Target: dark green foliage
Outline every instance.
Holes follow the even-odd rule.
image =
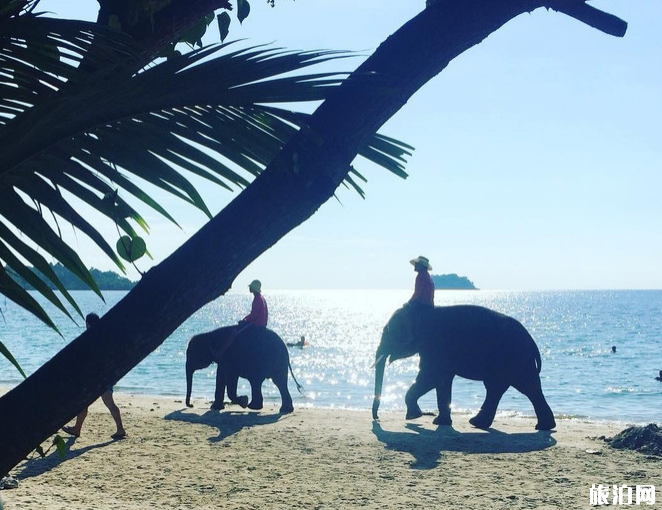
[[[136,236],[132,238],[131,236],[124,235],[117,241],[116,246],[117,251],[120,257],[125,260],[132,263],[141,258],[147,252],[146,243],[141,237]]]
[[[93,268],[89,270],[101,290],[129,290],[136,286],[134,282],[111,271],[103,271]],[[55,275],[67,290],[89,290],[86,284],[60,263],[50,265],[50,266]],[[12,278],[23,288],[27,290],[35,290],[24,278],[7,268],[8,275]],[[38,269],[32,268],[28,269],[34,273],[36,277],[46,281],[42,273]],[[49,288],[54,289],[55,287],[51,281],[45,283]]]
[[[12,363],[24,378],[28,377],[27,376],[17,361],[8,349],[4,345],[1,341],[0,344],[0,353],[8,360]]]
[[[66,445],[64,439],[57,433],[53,438],[52,442],[48,450],[44,451],[41,445],[40,445],[35,448],[35,452],[42,458],[45,458],[54,445],[56,447],[56,451],[61,460],[65,460],[66,456]]]
[[[237,0],[237,16],[240,23],[247,18],[250,12],[250,3],[246,0]]]
[[[58,434],[54,436],[53,441],[53,445],[55,445],[58,456],[63,460],[65,459],[66,455],[66,445],[64,439]]]
[[[229,27],[231,22],[231,18],[227,12],[223,12],[217,16],[218,23],[221,42],[223,42],[229,33]]]
[[[309,121],[309,115],[291,112],[278,104],[322,100],[340,83],[337,74],[291,74],[340,56],[333,52],[291,52],[261,48],[231,49],[230,45],[211,47],[172,57],[137,73],[126,63],[134,48],[125,35],[91,23],[55,19],[0,9],[0,90],[0,215],[0,292],[54,328],[54,324],[40,305],[7,275],[3,266],[11,268],[65,314],[69,314],[60,297],[50,290],[54,285],[79,315],[77,305],[48,267],[46,256],[61,263],[96,292],[100,290],[79,256],[60,236],[61,224],[69,225],[92,239],[122,271],[122,258],[134,262],[143,248],[121,257],[76,206],[80,201],[117,225],[119,231],[138,245],[136,227],[148,231],[144,218],[127,200],[151,208],[174,223],[174,219],[149,193],[157,187],[212,216],[189,177],[198,176],[229,190],[246,187],[273,159],[289,139]],[[407,146],[376,135],[361,148],[360,155],[402,176],[404,158],[412,150]],[[45,278],[36,279],[26,268],[26,262],[39,269]],[[345,185],[363,191],[349,175]],[[214,18],[207,16],[197,29],[208,25]],[[247,3],[242,3],[242,16],[247,15]],[[136,185],[136,178],[152,187]],[[361,175],[354,169],[350,171],[361,181]],[[200,30],[190,39],[199,41]]]
[[[474,284],[467,277],[463,276],[461,277],[454,273],[450,274],[438,275],[431,275],[436,289],[449,290],[461,290],[465,289],[470,290],[477,290]]]

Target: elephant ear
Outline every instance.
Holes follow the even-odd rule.
[[[389,363],[395,360],[409,357],[419,352],[417,326],[418,314],[412,305],[405,305],[404,307],[395,312],[384,329],[383,339],[388,339],[387,343],[388,345],[387,350],[389,354]]]
[[[402,347],[413,353],[419,353],[422,341],[429,336],[430,321],[433,308],[420,305],[408,304],[402,309],[401,320],[401,339]]]

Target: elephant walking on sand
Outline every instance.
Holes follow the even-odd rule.
[[[415,381],[406,394],[407,419],[413,419],[423,415],[417,400],[432,389],[436,389],[439,414],[433,422],[438,425],[452,424],[450,410],[452,382],[456,375],[464,378],[483,381],[486,389],[486,397],[478,414],[469,420],[476,428],[487,429],[493,422],[500,399],[510,386],[527,396],[533,405],[538,420],[536,430],[550,430],[556,426],[553,414],[543,394],[540,380],[541,358],[537,345],[523,325],[514,318],[480,306],[462,305],[428,308],[406,305],[395,312],[385,327],[376,353],[375,372],[375,391],[372,411],[373,419],[377,419],[386,362],[408,357],[420,353],[420,369]]]
[[[280,336],[270,329],[251,326],[229,326],[193,336],[188,343],[186,358],[186,376],[187,382],[186,405],[192,407],[190,401],[194,371],[208,367],[213,362],[217,363],[215,399],[211,408],[220,410],[224,408],[224,400],[226,385],[230,402],[257,410],[262,409],[263,405],[262,385],[265,379],[271,379],[280,392],[282,403],[279,413],[285,414],[293,412],[294,408],[288,386],[288,368],[300,393],[302,388],[292,373],[288,350]],[[247,396],[237,396],[238,377],[246,378],[251,383],[252,395],[250,403]]]

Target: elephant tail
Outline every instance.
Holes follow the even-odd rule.
[[[304,394],[303,391],[304,390],[303,386],[299,383],[295,377],[292,369],[291,364],[288,359],[288,365],[290,373],[297,387],[298,392],[303,395]]]
[[[542,361],[540,351],[537,344],[534,339],[530,333],[522,324],[517,321],[514,321],[519,325],[521,342],[522,347],[527,344],[531,347],[526,349],[529,353],[533,354],[533,360],[535,364],[537,374],[541,374],[542,365]],[[528,360],[530,358],[527,356]]]
[[[540,374],[542,367],[542,362],[540,352],[538,347],[536,343],[534,341],[533,346],[534,344],[535,354],[535,360],[537,369],[537,373]]]

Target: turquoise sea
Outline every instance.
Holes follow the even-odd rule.
[[[468,303],[486,306],[515,317],[527,327],[539,346],[543,360],[542,373],[543,389],[555,415],[635,423],[662,422],[662,383],[654,380],[662,366],[662,291],[436,291],[436,305]],[[296,406],[369,409],[372,401],[374,355],[382,329],[393,311],[410,298],[411,290],[321,290],[317,291],[265,291],[270,311],[270,327],[291,343],[304,334],[312,345],[305,348],[290,348],[291,362],[296,378],[305,386],[305,396],[298,394],[292,381],[290,386]],[[155,351],[115,385],[115,391],[143,395],[162,395],[182,400],[185,392],[184,366],[186,343],[192,335],[224,325],[234,324],[250,310],[251,296],[247,293],[229,293],[197,312]],[[0,337],[29,375],[82,331],[83,321],[78,319],[78,326],[56,311],[52,313],[63,335],[58,335],[11,302],[0,302],[4,319],[0,317]],[[417,373],[418,358],[396,361],[386,369],[382,409],[404,410],[404,394]],[[482,383],[456,378],[453,389],[453,406],[456,411],[476,411],[485,397]],[[124,296],[124,292],[104,292],[106,303],[90,292],[73,292],[85,313],[92,311],[102,314]],[[524,396],[511,388],[501,401],[500,412],[509,415],[533,415],[532,407]],[[214,391],[215,369],[213,365],[195,375],[193,397],[211,399]],[[22,379],[10,362],[0,357],[0,386],[13,387]],[[279,402],[279,394],[269,380],[263,386],[266,401]],[[432,391],[420,401],[424,409],[435,410],[435,397]],[[249,393],[248,383],[241,379],[240,388]]]

